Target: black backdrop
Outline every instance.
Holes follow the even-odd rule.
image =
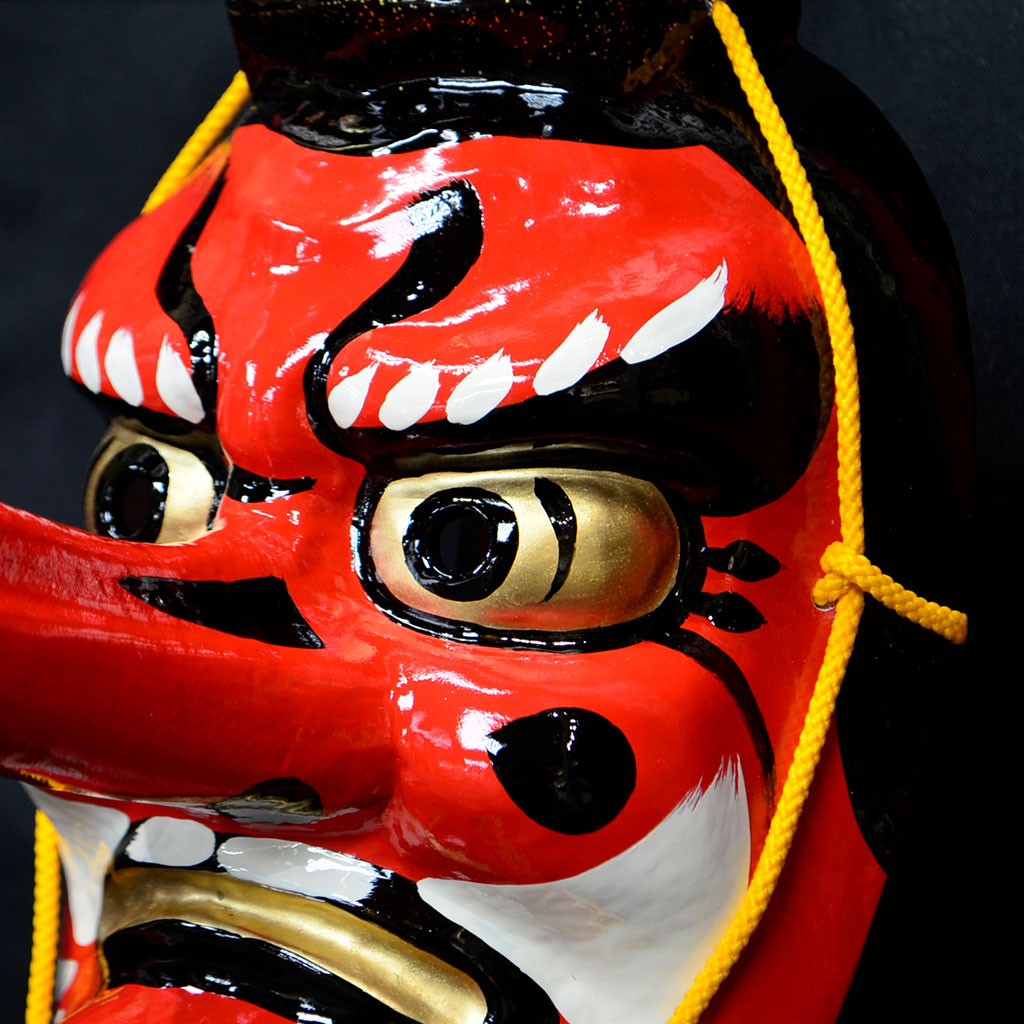
[[[951,1021],[999,1010],[1020,967],[1024,944],[1013,922],[1021,913],[1016,875],[1015,808],[1021,672],[1000,638],[1014,635],[1022,438],[1019,408],[1023,364],[1016,344],[1022,321],[1021,236],[1024,231],[1024,194],[1018,182],[1024,139],[1020,45],[1024,8],[1005,0],[806,0],[801,38],[806,46],[841,70],[874,100],[910,144],[940,200],[960,252],[972,321],[978,392],[978,465],[974,523],[973,672],[939,697],[915,811],[843,1022]],[[67,301],[95,253],[136,213],[152,184],[228,80],[236,66],[221,0],[0,0],[0,500],[67,522],[77,522],[84,465],[103,428],[92,409],[62,382],[57,341]],[[0,794],[0,1021],[19,1020],[27,970],[31,893],[31,811],[15,783],[2,782]]]

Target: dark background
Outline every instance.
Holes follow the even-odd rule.
[[[802,43],[848,76],[879,106],[914,151],[944,210],[960,254],[972,324],[978,393],[978,464],[973,531],[972,669],[939,697],[915,809],[843,1022],[974,1020],[1003,1008],[1024,960],[1024,942],[1013,922],[1021,914],[1013,839],[1022,674],[1002,638],[1019,633],[1012,582],[1019,569],[1017,525],[1022,473],[1021,358],[1017,342],[1023,304],[1020,254],[1024,204],[1019,178],[1024,139],[1021,44],[1024,10],[1010,0],[805,0]],[[77,523],[83,470],[104,425],[63,380],[57,353],[67,302],[95,254],[136,213],[165,166],[232,76],[236,64],[221,0],[0,0],[0,500],[62,521]],[[1,782],[0,798],[0,1022],[20,1019],[28,961],[31,896],[31,812],[16,784]]]

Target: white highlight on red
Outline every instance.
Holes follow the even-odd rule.
[[[433,361],[413,367],[406,376],[391,388],[380,407],[379,418],[384,426],[395,431],[404,430],[420,420],[431,408],[436,398],[440,385],[439,371]]]
[[[645,323],[634,335],[621,352],[621,359],[630,364],[642,362],[660,355],[693,337],[717,316],[724,306],[728,274],[727,262],[723,261],[713,274],[701,281],[687,293],[664,308]]]
[[[215,833],[207,826],[195,821],[164,816],[155,816],[144,821],[138,828],[126,849],[127,855],[135,862],[157,864],[173,867],[189,867],[203,862],[212,856],[216,845]]]
[[[610,329],[596,309],[574,327],[563,341],[542,364],[535,376],[533,386],[536,394],[547,395],[567,388],[578,382],[593,366],[601,354],[610,333]]]
[[[69,990],[78,972],[79,966],[76,960],[68,959],[59,959],[57,963],[54,991],[54,1000],[59,1001]]]
[[[335,899],[345,902],[360,902],[372,893],[376,880],[376,872],[370,865],[351,856],[326,849],[308,846],[304,843],[279,839],[237,836],[225,841],[217,850],[217,862],[233,877],[262,885],[319,898]]]
[[[511,360],[502,349],[467,373],[453,390],[446,404],[447,419],[454,424],[468,425],[477,422],[499,405],[512,388],[514,381],[514,372]]]
[[[144,393],[134,351],[134,339],[130,330],[122,327],[116,330],[111,337],[104,360],[104,368],[111,386],[120,398],[130,405],[138,407],[142,404]]]
[[[442,914],[473,932],[519,967],[549,994],[564,1019],[592,1024],[661,1024],[672,1015],[732,918],[747,888],[750,852],[748,810],[741,768],[733,764],[724,766],[705,793],[697,787],[654,830],[628,850],[593,869],[561,881],[528,885],[476,883],[452,879],[428,878],[417,883],[421,897]]]
[[[82,330],[75,347],[75,362],[81,382],[93,393],[98,393],[101,389],[101,376],[98,349],[98,343],[104,315],[101,310],[93,316]]]
[[[175,415],[192,423],[200,423],[205,415],[201,400],[193,384],[190,373],[181,358],[171,345],[169,339],[165,336],[162,342],[158,358],[156,377],[157,392],[161,400]]]
[[[57,832],[59,852],[67,884],[68,901],[74,940],[78,945],[87,945],[96,941],[101,916],[105,874],[112,860],[114,852],[129,828],[129,817],[116,809],[67,800],[26,785],[29,796],[38,808],[44,812]]]
[[[80,293],[74,301],[64,321],[61,340],[61,360],[64,371],[67,376],[71,376],[73,367],[73,349],[74,335],[78,314],[84,301],[84,293]]]
[[[379,364],[374,362],[356,373],[346,377],[328,393],[328,409],[334,422],[342,429],[348,429],[353,425],[363,409],[370,386]]]

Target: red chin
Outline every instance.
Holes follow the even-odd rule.
[[[288,1019],[263,1009],[230,997],[202,992],[193,992],[182,989],[155,989],[132,985],[127,985],[106,993],[68,1018],[78,1024],[206,1024],[277,1024]]]

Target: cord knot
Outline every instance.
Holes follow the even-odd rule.
[[[833,542],[823,553],[820,564],[825,575],[815,584],[812,593],[814,604],[820,609],[826,610],[834,606],[843,595],[855,587],[872,596],[887,608],[956,644],[963,644],[967,635],[967,615],[925,599],[901,585],[843,542]]]

